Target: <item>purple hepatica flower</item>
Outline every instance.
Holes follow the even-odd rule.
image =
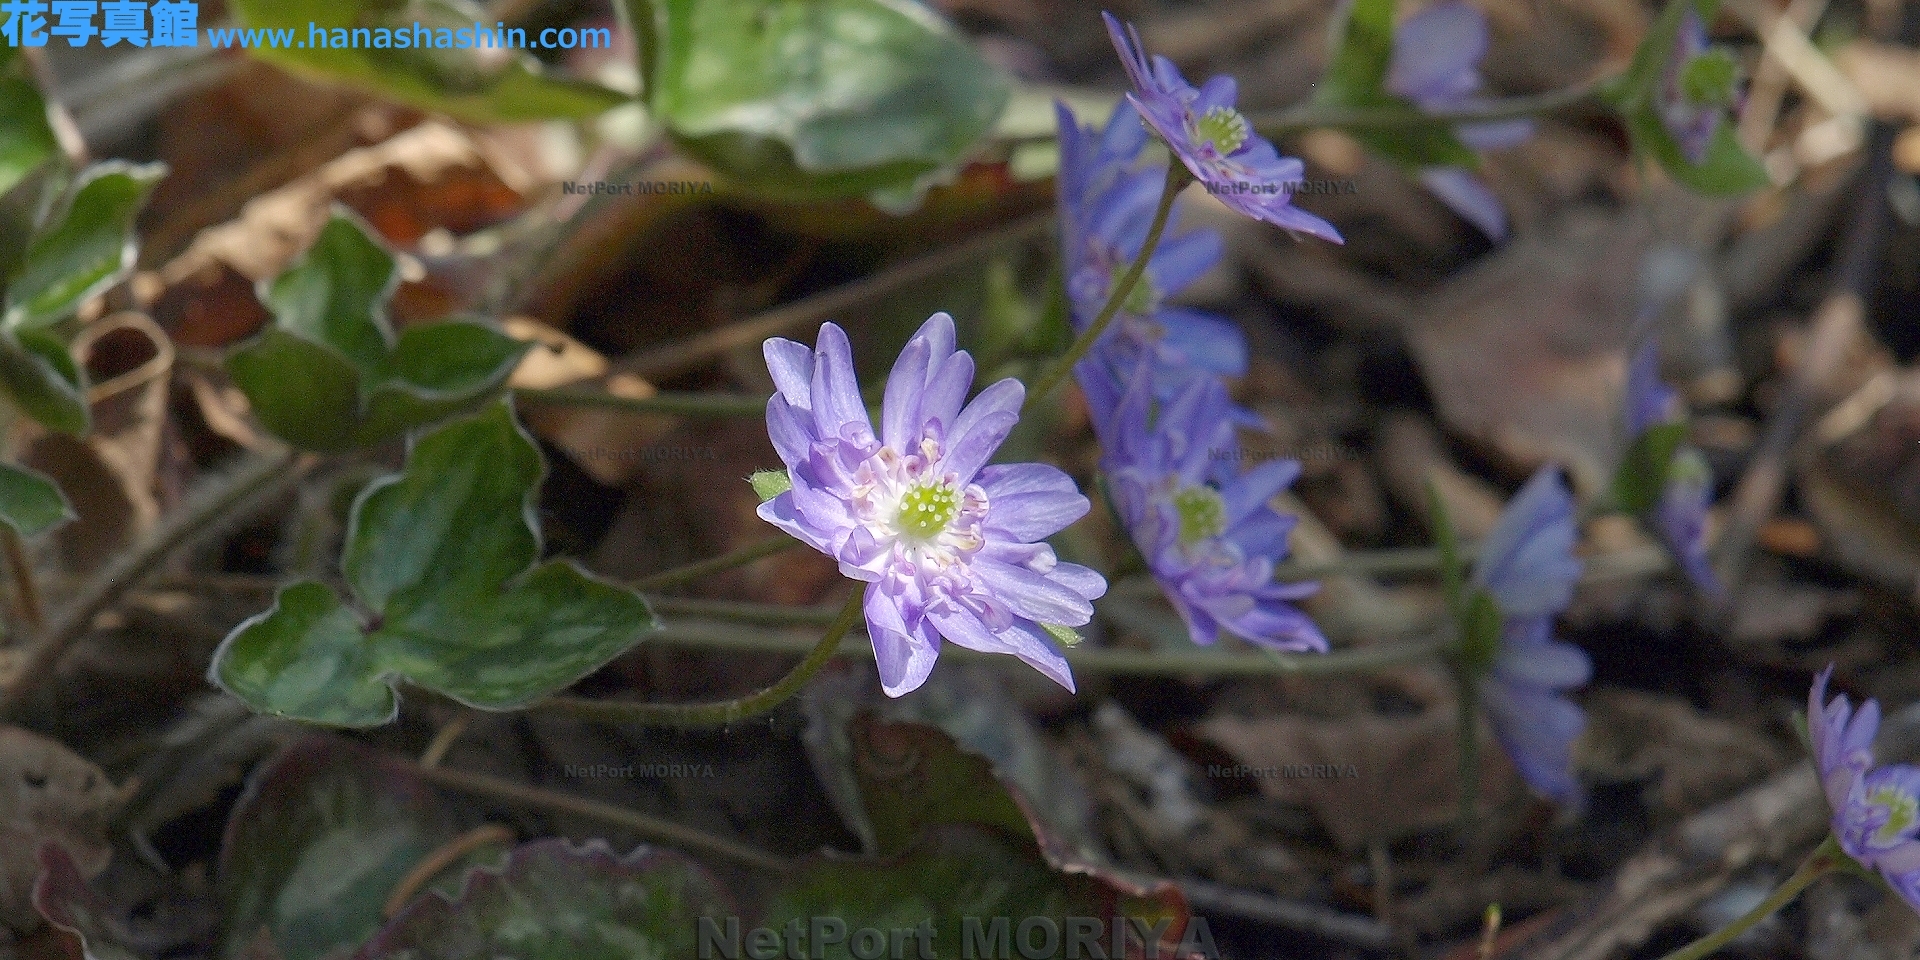
[[[1656,112],[1662,124],[1678,145],[1683,156],[1691,163],[1698,164],[1704,160],[1711,141],[1726,113],[1726,104],[1696,100],[1685,88],[1684,76],[1688,67],[1708,51],[1707,26],[1690,3],[1682,14],[1674,45],[1662,76],[1656,100]]]
[[[1667,481],[1649,519],[1654,531],[1679,563],[1686,576],[1701,590],[1718,597],[1725,589],[1709,563],[1706,539],[1706,516],[1712,502],[1713,488],[1711,470],[1697,451],[1683,446],[1676,452],[1668,470]],[[1630,436],[1635,440],[1652,428],[1678,421],[1683,415],[1678,395],[1659,379],[1657,345],[1650,337],[1635,354],[1628,371],[1626,415]]]
[[[1299,159],[1280,156],[1269,142],[1255,134],[1249,121],[1234,108],[1238,86],[1230,76],[1215,76],[1199,89],[1188,84],[1171,61],[1161,56],[1147,57],[1136,31],[1104,12],[1107,29],[1135,89],[1127,98],[1187,169],[1228,207],[1250,217],[1337,243],[1344,241],[1329,223],[1290,204],[1292,186],[1303,180],[1304,165]]]
[[[1508,505],[1483,544],[1472,582],[1491,596],[1504,618],[1499,647],[1480,692],[1496,737],[1529,786],[1557,802],[1578,808],[1584,799],[1572,770],[1571,747],[1586,723],[1582,711],[1562,694],[1589,681],[1592,663],[1581,649],[1553,639],[1552,619],[1569,604],[1583,565],[1571,553],[1577,534],[1573,499],[1553,465],[1538,471]]]
[[[1477,69],[1489,46],[1489,29],[1483,13],[1463,0],[1441,0],[1405,20],[1396,29],[1384,90],[1431,112],[1474,107],[1483,81]],[[1421,170],[1421,181],[1446,204],[1493,239],[1504,239],[1507,232],[1506,213],[1498,200],[1472,172],[1455,166]],[[1522,119],[1456,127],[1456,135],[1466,144],[1481,151],[1511,147],[1533,136],[1533,121]]]
[[[779,337],[767,340],[763,349],[778,392],[768,403],[768,432],[791,477],[792,489],[760,505],[759,516],[837,560],[843,575],[866,582],[865,614],[885,693],[896,698],[921,686],[935,663],[942,637],[969,649],[1015,655],[1071,691],[1075,688],[1067,663],[1042,625],[1081,626],[1092,618],[1091,601],[1106,592],[1105,579],[1087,567],[1061,562],[1042,540],[1086,514],[1090,504],[1064,472],[1043,464],[985,465],[1017,421],[1025,390],[1016,379],[1001,380],[962,407],[975,372],[971,355],[957,349],[951,316],[937,312],[909,341],[886,382],[881,435],[876,438],[860,395],[846,334],[831,322],[822,326],[817,350]]]
[[[1101,312],[1119,278],[1125,273],[1145,243],[1164,178],[1161,169],[1133,170],[1146,138],[1133,106],[1122,102],[1102,133],[1081,127],[1066,105],[1057,103],[1063,164],[1058,181],[1070,319],[1075,330],[1084,330]],[[1224,245],[1214,230],[1174,231],[1175,213],[1163,239],[1094,352],[1093,362],[1079,369],[1080,377],[1105,376],[1114,381],[1105,393],[1118,395],[1120,371],[1131,371],[1142,354],[1153,358],[1156,399],[1168,401],[1198,376],[1236,377],[1247,371],[1247,349],[1243,333],[1227,320],[1197,311],[1163,307],[1163,300],[1190,285],[1219,262]],[[1235,418],[1247,426],[1261,426],[1258,416],[1236,407]],[[1109,406],[1095,415],[1096,423],[1111,415]]]
[[[1291,604],[1317,590],[1317,584],[1280,584],[1273,581],[1274,566],[1287,555],[1287,538],[1297,519],[1274,510],[1268,502],[1299,475],[1297,460],[1270,461],[1239,475],[1233,465],[1241,459],[1224,386],[1212,378],[1197,379],[1150,424],[1151,372],[1144,362],[1137,368],[1108,430],[1111,439],[1103,463],[1118,514],[1197,644],[1212,645],[1223,629],[1259,645],[1290,652],[1326,652],[1328,643],[1312,621]]]
[[[1809,694],[1807,730],[1815,764],[1832,813],[1832,831],[1842,850],[1861,866],[1877,871],[1912,908],[1920,911],[1920,768],[1900,764],[1874,769],[1871,747],[1880,719],[1878,703],[1869,698],[1855,714],[1844,694],[1826,702],[1826,689],[1834,668],[1830,665],[1816,677]]]

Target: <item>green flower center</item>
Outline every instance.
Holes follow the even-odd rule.
[[[1251,131],[1248,121],[1237,111],[1227,107],[1214,107],[1197,119],[1195,126],[1196,134],[1204,141],[1212,145],[1219,154],[1224,156],[1240,148],[1249,138]]]
[[[1884,846],[1893,844],[1899,841],[1903,832],[1912,827],[1920,816],[1920,799],[1891,787],[1883,787],[1870,794],[1869,803],[1887,810],[1889,815],[1886,823],[1874,832],[1873,839],[1876,845]]]
[[[1179,520],[1179,542],[1184,547],[1190,547],[1200,541],[1220,535],[1225,530],[1225,507],[1222,497],[1211,488],[1195,486],[1182,489],[1172,497]]]
[[[946,530],[959,513],[961,497],[959,491],[943,484],[923,483],[911,488],[901,499],[894,526],[908,539],[924,542],[933,540]]]

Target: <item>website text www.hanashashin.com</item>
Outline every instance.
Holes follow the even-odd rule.
[[[500,23],[492,27],[476,22],[469,26],[430,26],[417,22],[407,25],[368,27],[329,27],[310,22],[306,27],[268,28],[200,27],[198,2],[181,0],[0,0],[0,40],[13,47],[42,47],[57,39],[76,48],[97,42],[103,46],[159,47],[200,45],[202,32],[208,45],[216,49],[611,49],[613,34],[609,28],[544,28],[534,32]]]

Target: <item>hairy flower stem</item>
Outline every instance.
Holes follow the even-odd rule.
[[[822,638],[795,668],[775,684],[748,696],[711,704],[654,704],[557,697],[536,704],[530,709],[601,722],[673,727],[723,726],[769,712],[793,696],[838,653],[843,638],[863,617],[864,590],[855,590]]]
[[[783,533],[756,542],[719,556],[685,565],[638,579],[631,584],[633,589],[644,592],[656,591],[698,580],[708,575],[735,568],[800,545],[801,541]]]
[[[1191,173],[1177,158],[1169,164],[1162,194],[1141,249],[1127,270],[1114,285],[1101,311],[1027,394],[1022,413],[1030,411],[1072,374],[1074,368],[1104,333],[1143,276],[1168,224],[1174,203],[1180,191],[1194,179]]]
[[[1762,902],[1727,926],[1665,956],[1660,960],[1701,960],[1732,941],[1762,920],[1784,907],[1815,880],[1846,865],[1848,859],[1830,834],[1792,876]]]

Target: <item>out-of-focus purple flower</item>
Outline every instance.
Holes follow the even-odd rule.
[[[908,343],[892,369],[884,392],[882,432],[876,437],[857,386],[848,338],[836,324],[822,324],[816,350],[780,337],[766,340],[764,353],[778,392],[768,403],[769,436],[788,469],[793,488],[760,505],[759,516],[838,561],[842,574],[867,583],[864,612],[886,694],[897,697],[920,686],[933,668],[942,638],[972,650],[1013,654],[1071,691],[1075,687],[1066,662],[1042,624],[1076,626],[1090,622],[1093,601],[1107,590],[1103,577],[1086,567],[1060,562],[1043,540],[1084,515],[1091,505],[1064,472],[1043,464],[986,465],[1017,421],[1025,389],[1016,379],[1001,380],[965,403],[974,375],[973,359],[957,345],[952,317],[937,312]]]
[[[1069,107],[1056,103],[1063,164],[1057,182],[1070,321],[1076,331],[1084,330],[1096,317],[1145,242],[1164,181],[1164,168],[1134,169],[1147,137],[1133,106],[1123,101],[1102,131],[1081,127]],[[1243,375],[1247,365],[1246,341],[1240,329],[1222,318],[1200,312],[1163,306],[1163,301],[1191,284],[1219,261],[1224,246],[1216,230],[1176,231],[1177,210],[1144,272],[1091,355],[1075,372],[1083,380],[1097,376],[1112,380],[1101,394],[1117,397],[1123,388],[1118,381],[1131,372],[1142,355],[1153,359],[1156,400],[1168,401],[1198,376],[1231,377]],[[1260,423],[1252,413],[1236,408],[1237,419],[1250,426]],[[1096,411],[1096,424],[1111,416],[1111,406]]]
[[[1842,850],[1862,866],[1879,872],[1913,909],[1920,910],[1920,767],[1892,765],[1875,769],[1871,747],[1881,715],[1876,701],[1868,698],[1856,714],[1844,694],[1827,701],[1826,690],[1834,668],[1830,665],[1817,676],[1809,692],[1807,726],[1815,765],[1832,812],[1832,831]]]
[[[1688,4],[1681,17],[1673,48],[1670,52],[1656,100],[1657,115],[1688,161],[1697,164],[1704,159],[1712,139],[1727,111],[1728,103],[1699,97],[1687,89],[1685,78],[1688,67],[1708,51],[1706,25],[1692,5]]]
[[[1499,647],[1479,691],[1496,737],[1529,786],[1559,803],[1579,807],[1584,797],[1572,769],[1571,745],[1585,726],[1584,713],[1563,694],[1588,682],[1592,664],[1583,650],[1552,638],[1552,619],[1568,605],[1583,566],[1571,553],[1577,535],[1574,500],[1552,465],[1536,473],[1507,506],[1486,540],[1473,572],[1473,584],[1491,595],[1503,618]]]
[[[1708,561],[1706,518],[1712,502],[1713,487],[1711,469],[1696,450],[1683,446],[1675,450],[1660,497],[1647,521],[1680,565],[1684,574],[1702,591],[1717,596],[1724,593],[1724,587]],[[1635,353],[1629,365],[1625,407],[1630,444],[1651,429],[1680,421],[1684,414],[1677,394],[1659,379],[1657,344],[1651,337]]]
[[[1248,120],[1235,109],[1237,85],[1233,78],[1221,74],[1196,90],[1166,57],[1148,57],[1135,30],[1103,12],[1108,31],[1135,90],[1127,96],[1143,118],[1201,184],[1230,208],[1253,218],[1340,244],[1344,241],[1329,223],[1290,204],[1293,185],[1303,181],[1304,165],[1299,159],[1280,156],[1269,142],[1256,134]]]
[[[1328,642],[1308,617],[1291,604],[1317,590],[1317,583],[1276,584],[1273,579],[1274,566],[1288,554],[1288,535],[1298,519],[1275,511],[1268,503],[1300,473],[1297,460],[1274,460],[1241,474],[1236,467],[1242,457],[1223,384],[1209,377],[1196,381],[1154,415],[1150,372],[1144,362],[1136,369],[1107,433],[1103,466],[1117,513],[1196,644],[1214,644],[1222,630],[1276,650],[1325,652]]]
[[[1440,0],[1403,21],[1396,29],[1384,89],[1430,112],[1467,109],[1482,101],[1477,97],[1483,82],[1477,68],[1490,46],[1486,16],[1464,0]],[[1477,176],[1462,168],[1442,167],[1420,171],[1421,181],[1443,202],[1496,241],[1507,236],[1505,209]],[[1536,127],[1529,119],[1456,126],[1455,133],[1466,144],[1481,151],[1511,147],[1531,137]]]

